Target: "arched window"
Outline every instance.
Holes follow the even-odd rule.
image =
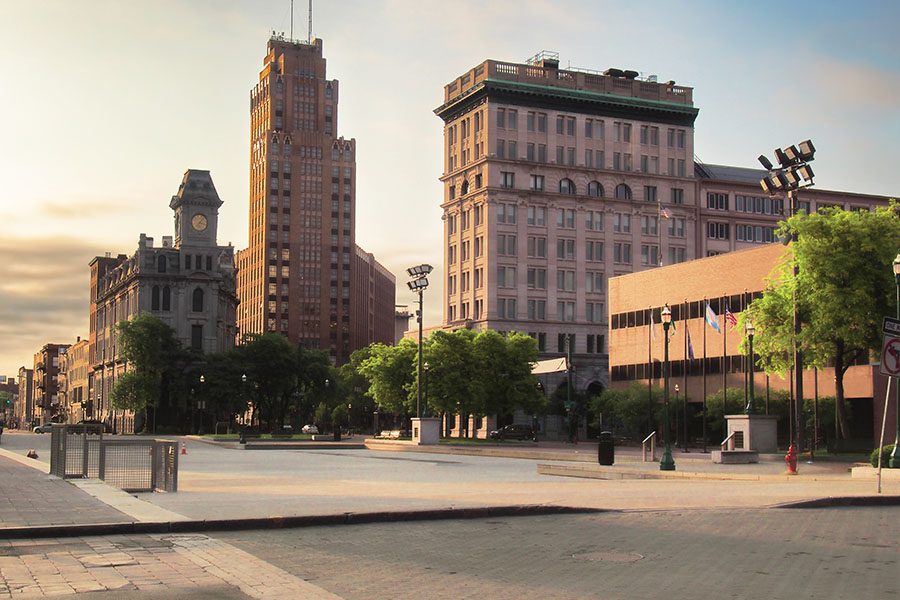
[[[164,286],[162,290],[162,311],[171,311],[171,291],[169,286]]]
[[[575,186],[574,182],[567,178],[562,178],[559,183],[559,193],[573,195],[576,193]]]
[[[155,285],[152,287],[151,300],[151,310],[156,311],[160,310],[160,290],[159,286]]]
[[[591,181],[588,185],[588,196],[600,198],[604,197],[604,193],[603,186],[599,182],[595,181]]]
[[[193,292],[192,299],[192,312],[202,312],[204,309],[204,291],[200,288],[196,288]]]
[[[159,255],[157,259],[157,267],[158,273],[166,273],[167,267],[167,257],[164,255]]]
[[[632,200],[632,194],[631,189],[625,183],[617,185],[615,192],[615,199]]]
[[[466,180],[462,182],[461,190],[461,194],[464,195],[468,193],[469,191],[469,184],[467,180]]]

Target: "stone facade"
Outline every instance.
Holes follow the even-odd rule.
[[[98,257],[91,262],[91,316],[89,341],[92,370],[90,385],[91,418],[103,420],[117,430],[133,431],[133,415],[119,413],[111,408],[108,397],[117,377],[124,373],[125,365],[116,352],[115,324],[147,311],[173,328],[176,338],[185,346],[209,352],[223,352],[233,347],[236,339],[236,272],[233,248],[217,244],[218,209],[222,204],[208,171],[190,169],[186,171],[178,191],[169,204],[174,213],[175,236],[163,236],[161,246],[154,246],[154,239],[141,233],[137,251],[132,256]]]

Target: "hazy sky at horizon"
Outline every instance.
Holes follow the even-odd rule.
[[[706,162],[755,167],[757,154],[811,137],[818,149],[815,167],[818,187],[897,196],[900,182],[894,158],[900,136],[900,47],[894,30],[900,19],[900,4],[891,2],[724,3],[715,1],[619,3],[595,0],[510,0],[439,2],[431,0],[317,2],[313,33],[323,39],[329,77],[341,80],[338,134],[357,139],[357,242],[398,276],[397,303],[412,303],[402,269],[420,262],[442,265],[441,174],[442,126],[432,112],[442,101],[443,85],[486,58],[519,62],[543,49],[559,51],[562,65],[596,69],[629,68],[695,88],[697,157]],[[88,333],[88,261],[104,252],[133,254],[140,232],[159,239],[174,232],[169,202],[186,168],[209,169],[224,204],[219,217],[219,242],[247,246],[249,91],[256,82],[271,30],[289,32],[290,0],[161,0],[145,3],[111,0],[0,2],[0,112],[2,120],[0,219],[4,235],[0,236],[0,374],[15,375],[19,365],[31,366],[34,352],[46,342],[69,343]],[[440,321],[441,272],[426,293],[426,325]],[[306,1],[295,8],[294,38],[306,38]]]

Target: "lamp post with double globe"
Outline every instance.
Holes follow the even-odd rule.
[[[667,303],[661,311],[661,317],[664,333],[664,396],[665,418],[663,429],[663,433],[664,451],[661,459],[659,468],[663,471],[674,471],[676,466],[672,456],[668,433],[669,427],[669,371],[670,367],[669,360],[669,330],[671,326],[671,311]]]

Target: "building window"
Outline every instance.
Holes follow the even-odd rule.
[[[507,128],[511,130],[517,130],[517,110],[509,109],[507,116]]]
[[[166,273],[167,267],[167,258],[164,254],[157,257],[157,273]]]
[[[647,266],[655,266],[659,264],[659,246],[655,245],[641,245],[642,265]]]
[[[645,235],[658,235],[658,217],[654,216],[641,216],[641,233]]]
[[[586,302],[585,306],[586,310],[585,315],[586,321],[593,323],[599,323],[603,322],[604,303],[600,302]]]
[[[516,288],[516,268],[507,266],[498,266],[498,275],[497,279],[499,288]]]
[[[541,321],[546,319],[546,300],[527,300],[527,319],[534,321],[539,320]]]
[[[499,203],[497,210],[497,223],[516,224],[516,205],[509,203]]]
[[[603,213],[600,211],[585,211],[585,226],[586,230],[603,231]]]
[[[546,258],[546,245],[547,241],[546,237],[538,236],[529,236],[527,239],[527,254],[529,257],[540,258]]]
[[[599,198],[603,197],[604,193],[603,186],[599,182],[595,181],[591,181],[588,185],[588,196],[593,197]]]
[[[546,222],[546,207],[528,206],[527,211],[527,224],[537,226],[545,226]]]
[[[569,270],[557,270],[557,291],[575,291],[575,271]]]
[[[529,268],[527,271],[527,287],[530,289],[546,289],[546,269],[540,268]]]
[[[715,210],[728,210],[729,206],[729,199],[728,194],[722,193],[709,192],[707,195],[707,208]]]
[[[570,301],[557,301],[557,319],[560,321],[566,321],[571,322],[575,320],[575,303]]]
[[[195,288],[192,294],[192,312],[203,312],[204,308],[204,291],[200,288]]]
[[[614,243],[614,262],[617,264],[632,264],[631,249],[631,243]]]
[[[559,183],[559,192],[562,194],[575,195],[576,191],[574,182],[567,178],[562,178]]]
[[[684,190],[680,188],[671,188],[671,203],[674,204],[680,204],[678,205],[684,204]]]
[[[557,216],[557,227],[563,228],[574,229],[575,227],[575,209],[558,209]]]
[[[506,128],[505,116],[506,118],[506,111],[502,108],[497,108],[497,118],[496,122],[498,128]]]
[[[669,247],[668,252],[669,264],[675,264],[685,262],[686,258],[686,253],[684,247]]]
[[[557,241],[557,258],[564,260],[575,260],[575,239],[558,238]]]
[[[657,196],[657,186],[644,186],[644,200],[648,202],[657,202],[658,197]]]
[[[585,260],[593,262],[599,262],[603,261],[603,254],[604,244],[602,241],[590,240],[586,240],[586,247]]]
[[[171,290],[169,286],[164,286],[162,289],[162,311],[171,311]]]
[[[191,347],[195,349],[202,349],[203,333],[203,326],[200,324],[192,324],[191,327]]]
[[[497,238],[498,248],[498,255],[515,256],[517,243],[516,235],[512,234],[498,234]]]
[[[616,186],[615,191],[615,198],[622,200],[631,200],[633,195],[629,186],[623,183]]]
[[[710,239],[721,239],[725,240],[729,239],[729,232],[730,228],[728,223],[714,222],[707,222],[707,237]]]
[[[669,237],[685,238],[685,218],[670,218],[667,225]]]
[[[160,310],[160,290],[159,286],[155,285],[152,287],[151,298],[151,310],[156,311]]]
[[[586,272],[586,278],[585,282],[586,292],[591,293],[604,293],[603,284],[603,272],[590,272]]]
[[[623,213],[614,213],[614,223],[613,228],[614,232],[619,233],[630,233],[631,215]]]
[[[530,189],[533,191],[544,191],[544,175],[536,175],[532,174],[530,177]]]
[[[516,299],[512,298],[498,298],[498,318],[515,319],[516,317]]]
[[[515,186],[514,181],[515,181],[513,172],[501,172],[501,187],[508,189],[513,189]]]

